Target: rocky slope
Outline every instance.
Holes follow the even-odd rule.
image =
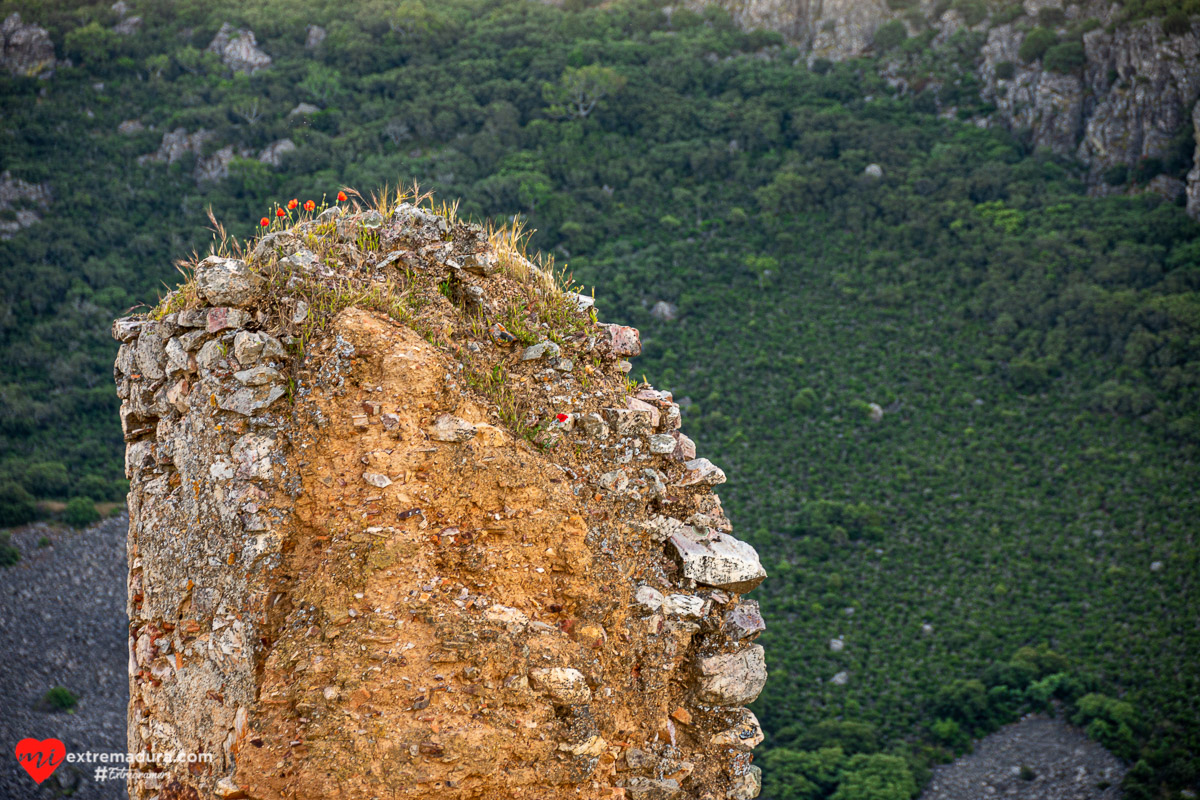
[[[141,769],[129,783],[132,798],[436,797],[441,798],[752,798],[760,786],[750,751],[763,736],[747,708],[766,680],[757,603],[742,597],[766,576],[752,548],[734,538],[713,487],[726,479],[679,430],[680,414],[670,395],[625,378],[640,345],[634,329],[596,323],[589,299],[565,291],[524,257],[513,239],[404,203],[342,215],[335,209],[263,238],[247,257],[208,257],[154,315],[117,321],[113,333],[122,343],[116,367],[129,475],[130,751],[211,753],[211,763]]]
[[[933,48],[944,46],[955,34],[975,34],[983,41],[972,66],[984,99],[996,106],[993,114],[978,120],[980,124],[1000,126],[1024,134],[1032,145],[1077,158],[1087,167],[1087,181],[1092,194],[1151,189],[1174,201],[1186,196],[1190,214],[1200,217],[1200,176],[1171,172],[1178,145],[1200,118],[1200,19],[1194,18],[1181,30],[1176,23],[1166,32],[1161,18],[1123,23],[1119,6],[1096,2],[1060,5],[1042,0],[1025,0],[1018,15],[1001,18],[980,8],[981,19],[967,19],[962,11],[932,2],[886,4],[877,0],[750,0],[722,2],[744,27],[775,30],[805,48],[810,65],[820,58],[837,61],[875,52],[875,36],[887,23],[900,22],[909,36],[929,36]],[[1044,53],[1027,61],[1022,58],[1022,44],[1040,25],[1053,33],[1058,44],[1081,44],[1081,63],[1050,59]],[[907,55],[894,55],[884,67],[885,74],[900,91],[931,85],[926,64]],[[1167,162],[1160,171],[1129,184],[1115,179],[1114,166],[1137,167],[1155,159]]]

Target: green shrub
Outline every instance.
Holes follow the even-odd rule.
[[[13,482],[0,483],[0,527],[10,527],[26,523],[36,518],[37,514],[37,508],[33,496],[22,486]]]
[[[7,532],[0,532],[0,566],[6,567],[14,565],[20,560],[20,553],[18,549],[11,544],[11,535]]]
[[[65,465],[59,462],[40,462],[29,465],[22,477],[22,483],[32,494],[38,497],[56,497],[64,495],[67,491],[71,481]]]
[[[1086,61],[1086,56],[1083,44],[1075,40],[1055,45],[1048,49],[1044,56],[1044,65],[1047,70],[1063,74],[1075,72],[1082,68]]]
[[[1175,36],[1184,35],[1190,32],[1192,27],[1190,18],[1187,13],[1180,9],[1176,9],[1168,14],[1163,20],[1162,25],[1164,33],[1169,36]]]
[[[888,8],[894,11],[899,11],[912,9],[918,5],[918,0],[887,0]]]
[[[995,64],[995,74],[998,80],[1011,80],[1015,75],[1016,68],[1012,61],[1002,61]]]
[[[73,527],[81,528],[99,520],[101,517],[95,506],[94,502],[88,497],[75,497],[68,502],[64,513],[64,521]]]
[[[1161,159],[1157,157],[1144,157],[1137,162],[1134,167],[1132,173],[1132,178],[1135,183],[1142,184],[1146,183],[1163,172],[1164,167]]]
[[[1104,172],[1103,179],[1108,185],[1115,186],[1123,185],[1128,182],[1129,172],[1128,164],[1116,164],[1109,168]]]
[[[78,701],[78,697],[69,690],[63,687],[54,687],[47,691],[42,697],[41,704],[44,708],[50,711],[63,711],[72,712]]]
[[[987,16],[987,7],[983,0],[955,0],[951,7],[960,13],[968,26],[975,26],[982,22]]]
[[[1043,7],[1037,11],[1037,21],[1040,26],[1048,28],[1053,28],[1062,25],[1066,20],[1066,16],[1064,10],[1060,7]]]
[[[1022,42],[1018,52],[1019,58],[1026,63],[1031,63],[1043,57],[1048,50],[1058,42],[1058,37],[1053,31],[1043,27],[1037,27],[1030,31]]]
[[[904,24],[898,20],[893,20],[884,24],[876,31],[874,39],[874,47],[877,52],[886,52],[896,48],[908,38]]]
[[[1024,15],[1024,9],[1021,3],[1012,3],[998,10],[993,16],[992,21],[993,25],[1004,25],[1012,22]]]

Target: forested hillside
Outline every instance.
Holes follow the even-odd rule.
[[[1087,199],[1079,166],[895,95],[868,58],[810,68],[776,34],[739,32],[722,11],[700,14],[623,0],[598,8],[510,1],[159,2],[112,7],[61,2],[0,2],[0,12],[46,28],[59,63],[41,76],[0,73],[0,277],[0,526],[27,520],[36,500],[119,499],[124,492],[108,321],[178,281],[173,261],[208,246],[206,207],[235,234],[248,237],[277,204],[415,180],[475,219],[521,217],[537,231],[532,240],[595,290],[601,318],[639,326],[646,349],[634,368],[686,401],[685,425],[705,455],[738,477],[720,493],[740,535],[759,548],[771,577],[760,590],[771,679],[757,710],[767,731],[764,798],[907,799],[934,764],[1025,709],[1059,709],[1132,764],[1127,797],[1173,797],[1200,781],[1200,545],[1196,540],[1200,507],[1200,226],[1156,195]]]

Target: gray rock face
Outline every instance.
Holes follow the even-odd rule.
[[[313,24],[308,24],[306,31],[305,49],[316,49],[325,39],[328,34],[323,27]]]
[[[698,583],[741,593],[750,591],[765,579],[766,574],[753,547],[727,534],[713,531],[707,535],[697,533],[694,528],[686,527],[671,534],[667,540],[680,564],[684,575]]]
[[[26,77],[39,77],[52,71],[56,65],[54,46],[46,30],[35,24],[22,22],[20,14],[15,12],[6,18],[0,26],[0,67],[14,75]]]
[[[272,143],[262,150],[257,156],[257,160],[262,163],[277,167],[281,165],[285,154],[296,151],[297,147],[291,139],[285,138]]]
[[[210,256],[197,265],[195,275],[201,297],[213,305],[226,306],[245,306],[251,304],[265,287],[265,280],[241,260]]]
[[[1194,219],[1200,220],[1200,100],[1193,106],[1192,121],[1196,144],[1196,148],[1192,168],[1187,175],[1186,202],[1187,213]]]
[[[697,659],[696,668],[699,677],[697,696],[700,702],[720,706],[742,706],[756,699],[764,686],[767,678],[763,648],[757,644],[738,652],[710,656]]]
[[[268,55],[258,48],[254,32],[242,29],[236,29],[229,23],[224,23],[206,50],[217,54],[225,65],[234,71],[246,74],[252,74],[271,65],[272,61]]]
[[[0,211],[14,211],[15,219],[9,220],[0,220],[0,240],[11,239],[16,233],[41,221],[41,215],[49,206],[53,196],[48,183],[33,184],[14,177],[6,170],[0,176]]]
[[[726,630],[730,636],[736,639],[751,638],[765,630],[765,623],[760,612],[758,602],[753,600],[744,600],[736,605],[733,609],[726,613],[724,620]]]

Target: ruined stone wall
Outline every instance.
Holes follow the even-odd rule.
[[[116,366],[129,476],[130,752],[211,754],[212,762],[149,766],[129,780],[131,798],[681,798],[745,800],[759,793],[751,752],[763,735],[747,708],[766,680],[757,603],[742,597],[766,577],[752,548],[736,539],[712,488],[726,479],[679,430],[680,414],[669,393],[627,383],[628,358],[641,350],[635,329],[596,324],[583,298],[569,295],[570,325],[542,310],[521,322],[542,339],[522,347],[498,320],[532,291],[554,293],[527,261],[494,250],[480,230],[406,205],[393,212],[330,213],[263,240],[246,260],[209,257],[156,318],[119,319],[113,333],[122,342]],[[372,291],[399,286],[413,316],[327,302],[352,278]]]

